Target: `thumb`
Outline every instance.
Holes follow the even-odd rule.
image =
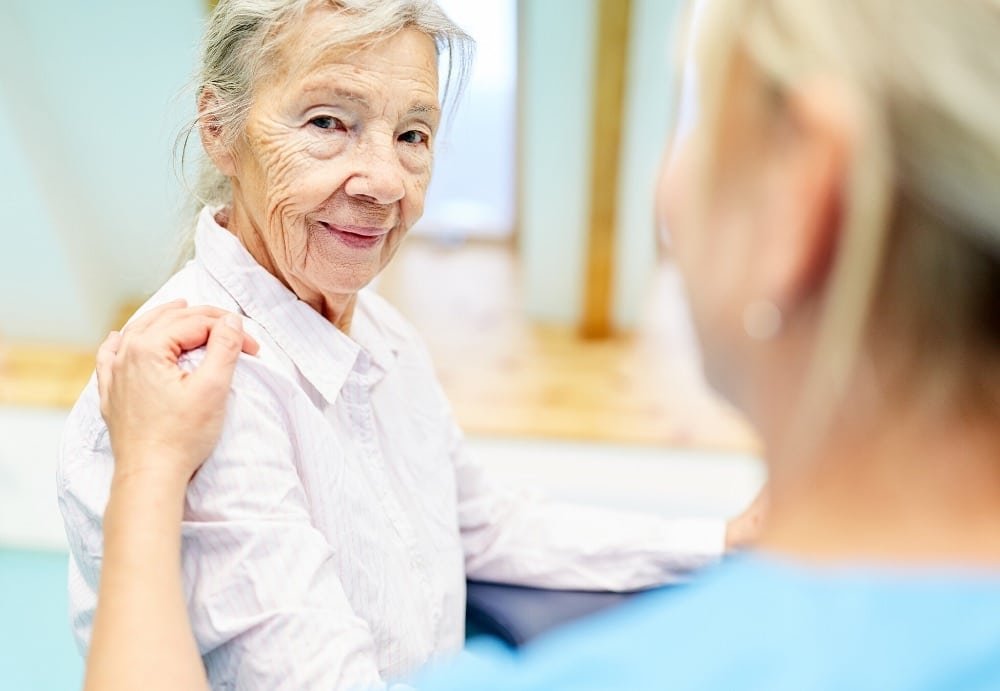
[[[209,388],[206,394],[214,393],[224,395],[229,390],[238,358],[242,350],[244,338],[241,316],[231,313],[224,316],[213,324],[207,343],[205,359],[192,376],[201,385]]]

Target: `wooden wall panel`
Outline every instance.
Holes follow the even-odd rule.
[[[617,214],[620,162],[632,0],[598,0],[597,43],[595,52],[596,66],[593,100],[594,109],[590,195],[591,204],[588,237],[581,332],[586,338],[608,338],[613,332],[613,294],[615,254],[615,229]]]

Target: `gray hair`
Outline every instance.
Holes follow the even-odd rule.
[[[253,99],[255,87],[273,64],[275,51],[281,47],[287,27],[312,8],[325,7],[343,16],[344,20],[336,34],[329,36],[328,45],[352,47],[370,44],[407,28],[415,28],[434,40],[439,56],[447,60],[444,85],[444,99],[455,104],[467,81],[474,49],[472,38],[447,17],[435,0],[220,0],[211,16],[203,39],[201,62],[196,79],[196,92],[199,97],[209,89],[216,97],[216,108],[205,114],[216,122],[224,133],[225,141],[232,144],[240,135]],[[231,183],[205,156],[200,165],[197,182],[192,192],[195,211],[205,205],[216,206],[231,202]],[[188,144],[200,121],[196,120],[185,128],[178,140],[182,173]],[[188,259],[192,250],[190,238],[185,238],[182,254]]]

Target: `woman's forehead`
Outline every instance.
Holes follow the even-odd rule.
[[[278,49],[273,58],[275,71],[284,78],[302,82],[316,82],[340,72],[379,72],[388,77],[394,76],[428,84],[436,91],[438,79],[438,51],[433,38],[416,28],[408,27],[384,36],[359,35],[358,19],[344,13],[326,9],[309,12],[293,25],[286,27],[283,37],[278,37]]]
[[[417,64],[383,59],[373,59],[370,55],[341,53],[306,67],[275,86],[283,98],[321,102],[333,100],[339,103],[349,103],[360,111],[373,115],[382,112],[424,116],[433,121],[438,119],[441,111],[436,69]]]

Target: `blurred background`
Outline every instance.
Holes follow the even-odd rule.
[[[655,175],[677,104],[677,25],[684,17],[682,0],[440,0],[446,11],[478,41],[473,77],[438,145],[437,164],[424,218],[375,287],[409,317],[426,338],[453,407],[484,462],[509,480],[536,483],[558,497],[673,514],[732,515],[752,496],[762,480],[753,433],[702,381],[683,292],[667,251],[657,246],[653,205]],[[0,399],[0,688],[41,690],[78,688],[83,668],[67,620],[65,537],[55,500],[54,469],[63,420],[92,371],[95,346],[168,277],[175,264],[187,193],[174,154],[175,138],[194,113],[189,83],[210,1],[135,2],[115,0],[0,0]]]

